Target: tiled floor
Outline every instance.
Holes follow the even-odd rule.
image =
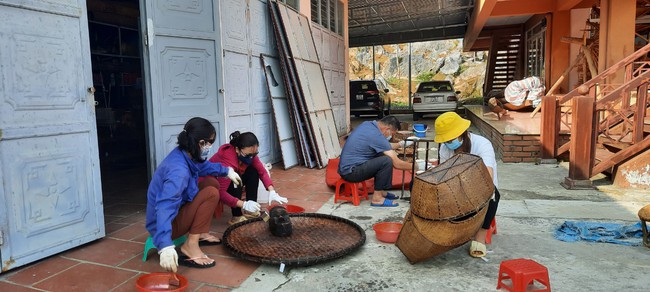
[[[136,176],[126,176],[130,181],[115,181],[105,180],[104,184],[117,184],[121,186],[104,193],[106,236],[107,237],[0,275],[0,291],[136,291],[135,280],[143,274],[162,271],[158,263],[158,256],[154,251],[150,251],[146,262],[142,262],[144,242],[149,235],[144,227],[145,221],[146,185],[135,182],[144,181]],[[221,246],[201,247],[210,257],[216,259],[217,266],[207,269],[194,269],[181,266],[178,271],[190,281],[187,291],[228,291],[239,286],[258,266],[258,264],[234,258]],[[333,194],[333,190],[325,185],[325,170],[309,169],[301,167],[295,167],[287,171],[280,169],[282,165],[277,163],[271,171],[271,175],[278,193],[289,198],[291,204],[304,207],[307,212],[316,212]],[[213,221],[212,228],[213,233],[221,234],[227,227],[226,221],[230,219],[230,211],[227,207],[222,217]]]

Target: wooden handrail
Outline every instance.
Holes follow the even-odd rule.
[[[583,84],[589,87],[591,87],[599,83],[610,75],[616,72],[620,69],[637,59],[644,56],[650,52],[650,44],[648,44],[618,62]],[[561,98],[559,102],[561,104],[565,103],[575,96],[579,96],[577,88],[572,90]]]

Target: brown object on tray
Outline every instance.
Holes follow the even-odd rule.
[[[268,221],[270,231],[273,235],[281,237],[286,237],[291,235],[292,231],[292,226],[290,218],[289,220],[289,215],[286,209],[282,206],[276,206],[271,208],[269,218],[270,216],[270,221]]]
[[[491,176],[479,156],[468,154],[457,154],[431,170],[416,176],[414,180],[411,195],[411,209],[414,214],[423,218],[435,220],[455,219],[480,210],[492,196],[494,189]]]
[[[271,264],[283,264],[293,266],[306,266],[340,257],[352,252],[364,244],[366,239],[365,231],[357,224],[347,219],[331,215],[314,213],[302,213],[300,214],[289,214],[292,225],[292,234],[286,237],[279,237],[272,235],[266,222],[259,218],[245,221],[230,226],[224,233],[223,237],[224,245],[228,251],[236,256],[250,261]]]
[[[395,150],[397,154],[401,157],[403,155],[409,156],[413,156],[414,151],[413,148],[414,147],[408,147],[406,148],[400,148]]]

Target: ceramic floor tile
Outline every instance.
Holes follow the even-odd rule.
[[[80,264],[57,275],[35,285],[35,288],[51,291],[107,291],[122,284],[137,274],[133,272],[129,271],[92,264]]]
[[[219,287],[216,287],[205,284],[203,284],[203,285],[192,291],[197,292],[227,292],[232,290],[230,289],[223,288]]]
[[[63,253],[62,256],[70,258],[103,264],[113,266],[117,265],[136,256],[142,252],[144,248],[143,244],[118,240],[109,238],[105,238],[74,249],[68,252]]]
[[[130,225],[128,224],[127,224],[111,222],[112,223],[106,223],[105,226],[105,231],[107,235],[109,235],[114,232],[126,227]]]
[[[149,250],[149,253],[146,262],[142,262],[142,253],[138,254],[138,256],[131,259],[126,262],[119,265],[120,269],[121,268],[138,271],[144,273],[164,272],[163,268],[159,264],[159,256],[155,250],[156,249]]]
[[[59,256],[54,256],[38,262],[38,263],[22,268],[6,278],[5,279],[14,283],[28,286],[47,278],[78,264],[79,262],[63,258]]]
[[[131,240],[138,237],[143,235],[144,234],[148,234],[148,232],[145,227],[145,223],[136,223],[121,229],[110,234],[109,235],[110,238],[113,238],[127,240]]]
[[[33,289],[31,288],[13,284],[5,282],[0,281],[0,291],[22,292],[26,292],[41,291],[39,290]]]
[[[146,213],[145,209],[143,209],[125,217],[122,217],[114,222],[119,223],[127,223],[125,224],[142,223],[142,224],[146,223]]]
[[[106,215],[113,216],[125,217],[130,216],[136,213],[143,212],[146,210],[146,205],[142,204],[133,204],[117,203],[119,204],[114,204],[105,208],[104,212]]]
[[[237,259],[222,257],[213,257],[217,262],[214,267],[202,269],[194,268],[184,267],[178,272],[190,280],[219,285],[219,286],[238,287],[244,280],[248,278],[253,271],[260,265],[258,264]]]

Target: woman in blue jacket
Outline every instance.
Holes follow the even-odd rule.
[[[180,247],[180,264],[191,267],[204,268],[215,266],[215,262],[201,251],[200,245],[210,245],[219,244],[220,240],[209,233],[212,215],[219,201],[219,186],[215,179],[201,184],[197,183],[199,176],[211,175],[220,177],[227,176],[237,185],[241,185],[241,178],[232,168],[224,166],[218,163],[213,163],[206,160],[216,136],[216,131],[213,125],[206,119],[195,117],[188,121],[177,138],[178,146],[170,152],[155,171],[149,186],[147,196],[146,227],[159,251],[160,259],[160,265],[166,270],[176,272],[179,261],[179,257],[172,240],[188,233],[187,241]],[[242,208],[248,211],[255,212],[260,210],[259,204],[253,201],[242,202]]]

